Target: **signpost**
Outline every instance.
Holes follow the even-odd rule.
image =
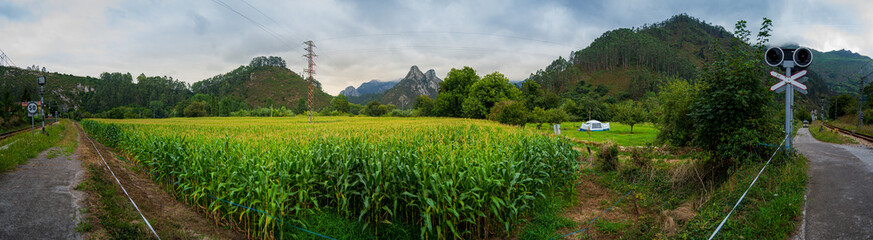
[[[34,129],[34,121],[33,119],[36,114],[37,116],[37,112],[39,108],[37,102],[31,101],[29,102],[28,102],[26,107],[28,114],[29,117],[31,117],[32,127],[32,133]]]
[[[793,95],[795,90],[807,95],[807,86],[802,83],[806,81],[805,76],[807,72],[805,69],[812,62],[813,58],[812,52],[808,49],[804,48],[792,49],[783,49],[776,47],[768,49],[765,53],[765,61],[769,66],[776,67],[780,67],[786,71],[784,75],[771,70],[770,75],[781,81],[771,86],[770,91],[785,92],[785,131],[786,135],[785,144],[785,149],[790,150],[792,141],[791,136],[793,132],[793,113],[792,109],[793,101]],[[792,75],[792,68],[796,68],[799,70],[796,74]]]

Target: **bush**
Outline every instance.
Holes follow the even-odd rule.
[[[505,124],[513,125],[522,126],[527,123],[529,117],[528,110],[524,107],[523,103],[515,101],[503,101],[496,104],[491,110],[488,116],[488,120],[496,121]]]
[[[394,109],[390,111],[390,116],[395,117],[410,117],[413,115],[413,111],[411,110],[404,110],[398,109]]]
[[[612,171],[618,169],[619,166],[618,157],[620,150],[617,144],[611,143],[606,143],[601,146],[597,154],[595,165],[596,168],[602,171]]]
[[[203,117],[207,115],[206,111],[206,107],[204,103],[198,101],[194,101],[186,107],[184,109],[184,115],[187,117]]]

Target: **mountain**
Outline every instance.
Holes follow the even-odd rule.
[[[386,91],[380,101],[383,104],[393,104],[400,108],[406,109],[411,107],[419,95],[426,95],[435,99],[438,93],[439,83],[443,81],[436,76],[435,72],[432,68],[425,73],[422,73],[418,67],[413,65],[405,77],[392,88]]]
[[[225,74],[221,74],[192,84],[191,89],[196,94],[209,94],[215,96],[240,98],[248,105],[254,107],[277,107],[284,106],[292,109],[297,106],[299,99],[307,99],[310,84],[296,73],[282,66],[241,66]],[[319,82],[315,82],[313,88],[313,105],[314,109],[320,109],[328,105],[333,97],[321,90]]]
[[[816,72],[822,77],[833,92],[840,94],[847,93],[853,95],[857,94],[858,90],[860,77],[871,72],[871,64],[873,61],[870,57],[861,55],[847,50],[841,50],[825,52],[821,52],[813,50],[813,62],[808,69],[811,72]]]
[[[649,92],[657,92],[660,85],[669,78],[694,80],[704,64],[714,60],[713,46],[727,50],[734,44],[735,36],[720,26],[716,26],[682,13],[662,22],[635,28],[621,28],[605,32],[585,48],[571,53],[569,59],[558,58],[545,68],[534,73],[527,79],[537,82],[545,89],[566,97],[590,92],[595,87],[607,89],[611,97],[620,99],[625,98],[640,100]],[[836,93],[856,93],[858,88],[858,80],[860,72],[869,73],[871,58],[845,50],[826,52],[814,51],[814,61],[808,69],[809,83],[809,94],[798,94],[798,102],[813,105],[820,97],[832,95]]]
[[[371,94],[375,94],[382,93],[390,89],[396,85],[400,80],[393,81],[389,81],[385,82],[374,79],[370,81],[363,83],[357,88],[349,86],[344,90],[339,93],[349,97],[358,97],[364,95]]]

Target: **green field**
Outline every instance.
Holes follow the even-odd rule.
[[[573,139],[584,142],[604,143],[610,141],[622,146],[644,146],[655,141],[659,131],[655,128],[653,124],[649,123],[638,124],[634,125],[632,134],[630,126],[615,122],[610,122],[610,131],[597,131],[591,132],[577,131],[583,122],[563,122],[561,125],[562,130],[560,135]],[[538,131],[549,133],[553,133],[551,125],[543,124]],[[536,124],[529,124],[525,127],[536,129]]]
[[[509,126],[483,120],[438,118],[317,117],[315,124],[309,124],[306,116],[281,118],[191,118],[119,120],[93,119],[81,121],[84,129],[103,143],[120,150],[153,174],[154,180],[174,189],[182,200],[205,210],[223,222],[238,226],[255,236],[270,238],[305,238],[313,237],[290,226],[300,226],[337,238],[375,239],[482,238],[511,236],[521,217],[536,199],[549,198],[561,191],[567,191],[578,177],[575,167],[578,154],[568,141],[529,129]],[[261,214],[228,204],[218,198],[261,210],[267,214]]]

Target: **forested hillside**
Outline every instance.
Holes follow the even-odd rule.
[[[247,66],[241,66],[225,74],[221,74],[192,84],[191,89],[196,94],[207,94],[220,99],[229,98],[225,101],[240,100],[244,101],[246,105],[254,107],[280,107],[293,108],[297,106],[300,100],[304,100],[308,98],[309,85],[300,75],[286,68],[284,60],[277,57],[260,57],[255,59]],[[313,108],[320,109],[329,103],[332,97],[321,90],[320,84],[316,80],[313,95]]]

